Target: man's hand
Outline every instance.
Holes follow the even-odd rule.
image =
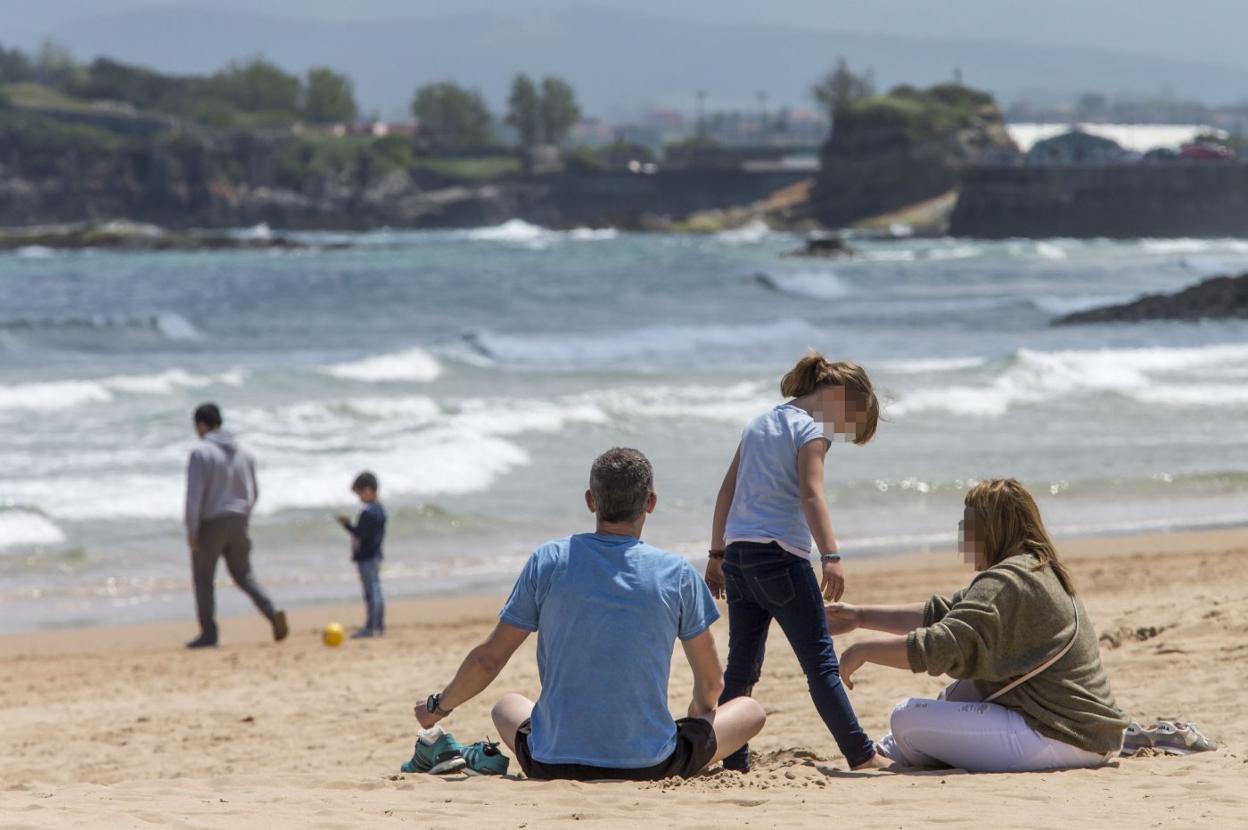
[[[844,594],[845,586],[845,581],[842,563],[838,561],[823,561],[822,566],[822,574],[821,591],[825,599],[834,602],[838,602]]]
[[[864,665],[865,661],[862,644],[856,643],[851,645],[841,653],[839,662],[840,666],[840,676],[846,687],[852,690],[854,686],[852,679],[853,674]]]
[[[722,567],[722,560],[716,559],[709,559],[707,565],[705,573],[705,581],[710,591],[715,599],[724,599],[726,595],[725,582]]]
[[[335,520],[341,525],[345,527],[351,522],[348,516],[340,514],[335,516]]]
[[[443,717],[427,710],[427,698],[418,703],[414,708],[416,718],[422,727],[426,729],[430,728],[437,724]]]
[[[861,610],[856,606],[847,603],[833,602],[825,607],[825,614],[830,635],[835,636],[849,633],[859,628],[861,624]]]
[[[194,536],[188,534],[187,541],[188,547],[191,553],[194,554],[198,552],[199,548],[198,539]]]

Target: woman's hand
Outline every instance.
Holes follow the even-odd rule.
[[[707,565],[705,573],[705,581],[714,598],[717,599],[724,599],[726,594],[725,585],[725,581],[722,568],[722,560],[718,559],[709,559]]]
[[[861,609],[857,606],[845,603],[833,602],[825,607],[825,614],[830,635],[834,636],[846,634],[858,629],[861,625]]]
[[[845,586],[845,581],[842,563],[838,561],[822,561],[822,575],[821,589],[824,599],[834,602],[838,602],[844,594]]]
[[[853,674],[866,662],[862,644],[856,643],[851,645],[841,653],[839,661],[841,678],[846,687],[852,690],[854,686],[852,679]]]
[[[427,699],[419,702],[414,708],[416,718],[422,727],[426,729],[433,727],[442,717],[430,711],[427,707]]]

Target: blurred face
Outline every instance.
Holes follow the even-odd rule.
[[[366,487],[354,491],[362,503],[371,503],[376,500],[376,489]]]
[[[978,572],[986,567],[986,558],[982,538],[977,532],[973,511],[969,508],[965,508],[963,518],[959,523],[959,543],[958,548],[966,563],[972,565]]]
[[[825,437],[834,442],[853,442],[866,421],[866,409],[864,404],[853,395],[849,395],[844,387],[840,386],[823,387],[816,392],[812,412],[815,419],[823,424]]]
[[[195,431],[198,437],[202,439],[210,430],[207,426],[195,420],[193,423]]]

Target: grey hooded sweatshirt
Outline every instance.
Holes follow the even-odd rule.
[[[232,434],[222,429],[217,429],[206,434],[190,455],[188,467],[185,522],[190,538],[197,538],[200,525],[203,521],[224,516],[249,516],[258,498],[254,461],[250,455],[240,447]]]

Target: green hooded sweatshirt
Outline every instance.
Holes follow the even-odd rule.
[[[968,587],[948,598],[933,596],[924,606],[924,626],[910,633],[906,642],[911,671],[971,680],[983,699],[1050,659],[1075,638],[1074,646],[1058,662],[993,702],[1019,712],[1030,726],[1043,735],[1100,755],[1120,750],[1128,719],[1116,705],[1100,659],[1098,636],[1080,600],[1066,593],[1053,570],[1028,553],[1011,556],[977,575]]]

